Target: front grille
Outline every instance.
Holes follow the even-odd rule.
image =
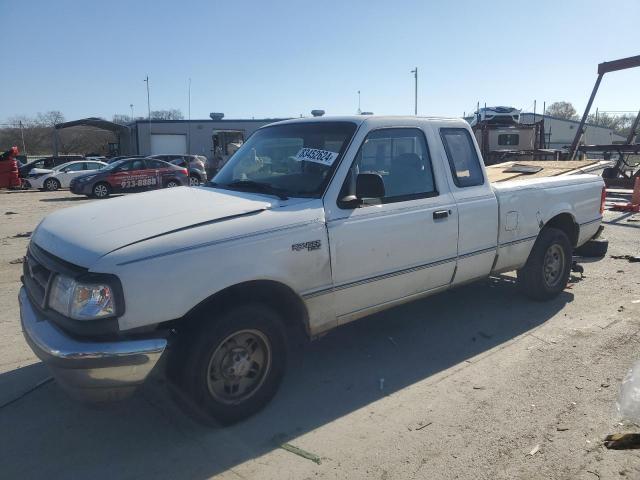
[[[23,266],[24,283],[28,293],[32,300],[37,303],[40,307],[44,308],[48,286],[53,274],[53,272],[43,265],[33,254],[29,247]]]

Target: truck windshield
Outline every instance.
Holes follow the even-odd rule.
[[[356,124],[349,122],[307,122],[303,123],[278,125],[263,128],[255,132],[228,161],[208,185],[215,188],[249,191],[270,195],[275,195],[281,198],[292,197],[309,197],[318,198],[322,195],[334,169],[338,164],[356,129]]]

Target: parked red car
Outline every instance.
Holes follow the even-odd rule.
[[[122,192],[135,192],[189,185],[189,176],[186,168],[179,167],[160,160],[144,158],[131,158],[116,161],[101,169],[89,174],[73,179],[70,184],[70,189],[72,193],[100,198],[107,198],[111,193]]]

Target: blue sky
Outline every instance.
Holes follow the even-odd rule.
[[[136,116],[146,114],[145,75],[150,77],[152,109],[180,108],[187,115],[187,79],[192,78],[192,118],[207,118],[210,111],[224,112],[227,118],[307,116],[312,108],[322,108],[332,114],[352,114],[357,110],[357,90],[362,91],[362,109],[379,114],[413,114],[413,80],[410,70],[419,67],[419,115],[459,116],[473,109],[477,101],[491,105],[511,105],[530,111],[536,98],[539,112],[544,101],[570,100],[581,112],[595,80],[598,62],[640,54],[637,28],[640,12],[639,0],[593,1],[413,1],[409,0],[329,1],[132,1],[0,0],[0,17],[3,21],[0,55],[4,69],[0,85],[0,122],[14,115],[61,110],[68,120],[91,116],[110,118],[115,113],[129,114],[133,102]],[[640,108],[640,69],[611,73],[604,81],[594,106],[604,110],[632,110]]]

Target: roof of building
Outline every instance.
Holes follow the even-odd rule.
[[[127,126],[108,121],[100,118],[95,117],[91,117],[83,119],[60,123],[55,125],[55,129],[61,129],[73,127],[78,126],[89,126],[97,128],[111,131],[119,133],[128,130]]]
[[[277,122],[285,120],[289,120],[289,118],[266,118],[244,119],[230,119],[224,118],[215,120],[211,119],[170,120],[160,119],[151,119],[151,123],[232,123],[263,122]],[[146,119],[145,119],[138,119],[128,124],[129,125],[145,124],[150,122]]]
[[[581,124],[579,120],[568,119],[560,117],[550,115],[546,114],[529,112],[523,112],[519,115],[528,115],[556,120],[576,124]],[[603,125],[599,125],[589,122],[585,122],[585,126],[595,127],[596,128],[601,128],[609,130],[613,130]]]

